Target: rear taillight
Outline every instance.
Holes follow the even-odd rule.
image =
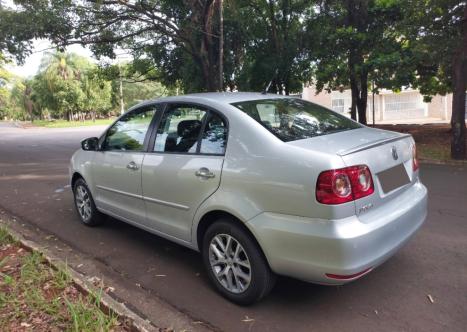
[[[412,147],[412,159],[413,171],[415,171],[419,169],[419,164],[417,154],[416,144],[414,143]]]
[[[339,169],[324,171],[318,177],[316,191],[316,197],[318,202],[325,204],[340,204],[358,199],[369,195],[373,193],[374,189],[371,172],[366,165],[359,165]]]

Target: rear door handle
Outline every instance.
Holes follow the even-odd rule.
[[[139,168],[137,164],[133,161],[131,161],[126,167],[127,169],[134,170],[138,170]]]
[[[201,168],[195,172],[195,175],[198,177],[207,179],[210,178],[214,178],[215,176],[216,175],[207,168],[203,167]]]

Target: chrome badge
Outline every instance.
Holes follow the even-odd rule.
[[[397,150],[395,146],[394,145],[391,149],[393,159],[396,160],[398,159],[398,155]]]
[[[372,202],[364,205],[359,208],[358,213],[359,214],[366,212],[372,208],[373,206]]]

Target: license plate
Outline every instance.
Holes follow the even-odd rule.
[[[409,177],[403,164],[400,164],[396,166],[386,170],[377,174],[382,187],[384,193],[387,193],[395,189],[405,185],[409,183],[410,181]]]

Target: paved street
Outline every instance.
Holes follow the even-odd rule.
[[[138,299],[142,303],[154,297],[161,299],[196,320],[201,320],[220,330],[231,331],[288,331],[337,331],[396,331],[465,331],[467,327],[467,167],[421,165],[421,176],[429,191],[429,214],[427,222],[411,241],[389,261],[362,279],[342,287],[328,287],[309,284],[281,277],[270,296],[260,303],[250,307],[239,307],[224,300],[212,290],[203,271],[200,256],[196,253],[113,219],[97,229],[81,225],[73,209],[71,190],[68,186],[68,161],[82,138],[97,135],[104,127],[91,127],[67,129],[21,129],[0,121],[0,206],[26,223],[55,236],[79,252],[102,264],[102,273],[121,276],[121,283],[129,288],[138,283],[144,295]],[[144,308],[145,313],[151,318],[150,309]],[[428,299],[428,293],[435,299],[433,304]],[[251,320],[243,321],[247,315]]]

